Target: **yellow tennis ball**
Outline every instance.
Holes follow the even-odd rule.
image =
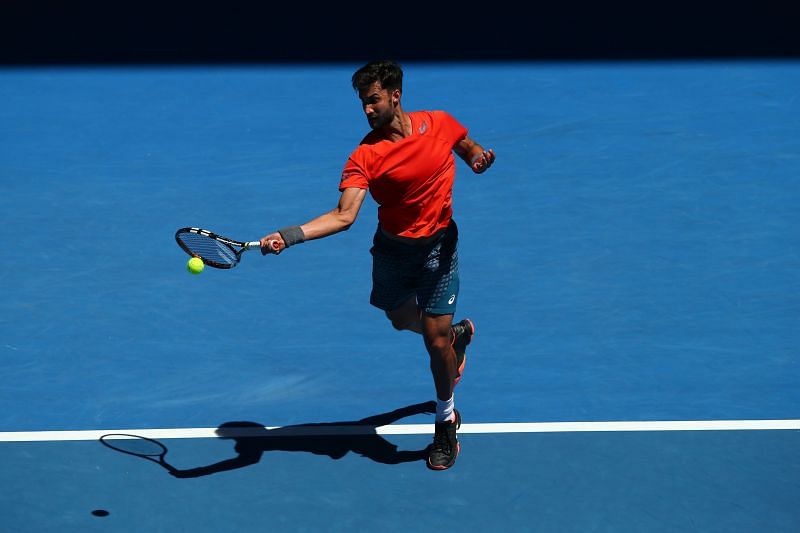
[[[200,274],[204,268],[204,264],[200,258],[196,257],[193,257],[188,260],[187,267],[188,271],[193,274]]]

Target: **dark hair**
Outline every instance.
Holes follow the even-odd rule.
[[[356,71],[352,77],[352,86],[357,91],[367,90],[375,81],[379,82],[382,88],[391,91],[398,89],[402,90],[402,85],[403,71],[399,64],[390,60],[375,60],[368,63]]]

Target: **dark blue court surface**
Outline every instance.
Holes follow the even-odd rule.
[[[277,530],[368,531],[466,530],[565,531],[795,531],[797,526],[798,432],[777,435],[766,432],[673,432],[667,433],[607,433],[462,436],[463,452],[454,469],[443,474],[429,472],[420,461],[391,466],[351,453],[338,460],[310,453],[265,452],[258,464],[235,470],[176,480],[155,464],[111,452],[95,442],[4,444],[4,471],[8,476],[3,519],[15,531],[269,531]],[[190,439],[165,442],[177,468],[205,466],[235,456],[231,442]],[[402,449],[421,449],[427,445],[427,436],[391,438]],[[104,519],[90,514],[96,508],[110,512]]]
[[[255,240],[279,227],[304,222],[336,206],[340,168],[368,128],[349,80],[356,63],[326,66],[9,69],[0,71],[0,225],[6,248],[0,259],[0,418],[3,531],[435,531],[800,531],[798,423],[790,430],[541,432],[531,425],[518,434],[492,429],[461,435],[462,452],[453,470],[434,474],[419,460],[431,436],[425,433],[277,439],[275,433],[236,441],[210,438],[165,438],[170,464],[195,476],[179,480],[155,463],[112,451],[94,439],[70,441],[66,432],[42,440],[40,431],[122,431],[216,427],[243,420],[259,427],[356,421],[429,400],[435,396],[421,339],[397,331],[369,304],[371,237],[376,225],[375,204],[369,200],[351,231],[273,256],[247,255],[234,270],[189,275],[173,234],[181,226],[201,226],[239,240]],[[469,316],[478,328],[455,399],[466,423],[800,420],[800,206],[800,63],[796,62],[408,64],[403,102],[406,109],[446,109],[469,128],[471,136],[498,154],[496,166],[478,177],[459,162],[454,199],[459,228],[462,289],[457,319]],[[394,424],[431,424],[433,415],[415,412]]]

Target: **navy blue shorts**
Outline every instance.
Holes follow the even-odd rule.
[[[385,236],[379,227],[375,234],[370,252],[373,258],[371,304],[385,311],[397,309],[411,297],[416,297],[419,309],[429,314],[455,314],[459,287],[457,247],[458,239],[458,228],[452,220],[450,224],[433,242],[422,245],[398,242]]]

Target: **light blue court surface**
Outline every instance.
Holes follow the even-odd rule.
[[[278,442],[266,435],[243,446],[261,446],[258,463],[217,472],[202,469],[237,456],[233,440],[212,438],[163,438],[171,464],[203,475],[179,480],[154,463],[113,452],[95,440],[29,442],[40,432],[212,428],[240,420],[267,427],[356,421],[434,398],[427,360],[420,338],[396,331],[369,302],[371,238],[376,226],[376,206],[370,200],[349,232],[292,248],[279,257],[248,254],[236,269],[191,276],[172,235],[181,226],[201,226],[236,239],[255,240],[279,227],[302,223],[336,205],[341,167],[368,127],[348,79],[359,64],[233,67],[47,68],[0,70],[0,209],[5,250],[0,256],[0,444],[1,514],[7,531],[440,531],[447,528],[471,531],[800,531],[800,432],[784,430],[463,433],[458,464],[446,473],[429,472],[421,460],[385,465],[390,450],[421,451],[431,439],[424,433]],[[476,177],[460,162],[453,199],[459,228],[462,290],[457,318],[471,317],[478,328],[455,399],[466,425],[491,423],[800,420],[800,105],[799,62],[406,64],[404,108],[448,110],[499,157],[490,172]],[[394,424],[432,424],[432,415],[418,412]]]

